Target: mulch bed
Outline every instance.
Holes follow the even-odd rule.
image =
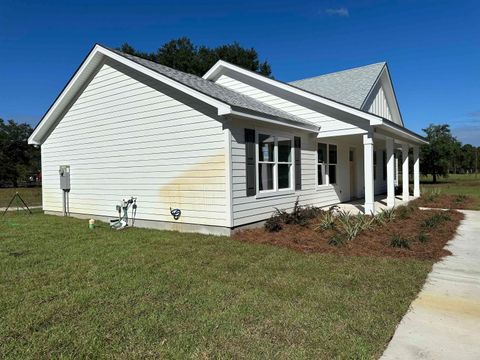
[[[475,202],[474,198],[469,196],[464,196],[444,194],[441,194],[431,199],[427,196],[423,196],[411,202],[415,206],[441,209],[472,209]]]
[[[319,219],[311,220],[306,226],[285,224],[280,232],[268,232],[261,228],[241,231],[234,234],[233,238],[238,240],[252,243],[269,244],[307,253],[329,253],[356,256],[370,256],[437,260],[444,256],[452,254],[443,247],[453,237],[460,222],[464,216],[456,211],[446,211],[450,219],[439,224],[433,229],[422,229],[422,222],[441,210],[420,210],[416,207],[407,219],[402,219],[398,216],[393,220],[384,225],[377,225],[373,229],[365,230],[352,240],[340,246],[329,245],[329,241],[334,234],[335,230],[314,230]],[[394,233],[408,239],[410,245],[409,249],[392,247],[390,243]],[[428,241],[424,243],[420,242],[419,234],[423,232],[428,236]]]

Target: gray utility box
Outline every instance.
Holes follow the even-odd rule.
[[[63,165],[59,167],[60,182],[60,189],[64,190],[65,191],[69,191],[70,189],[70,166],[66,165]]]

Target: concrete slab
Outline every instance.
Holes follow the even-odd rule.
[[[456,236],[446,246],[453,254],[433,266],[432,272],[428,276],[427,281],[417,299],[412,302],[409,310],[400,323],[390,343],[381,358],[385,360],[400,359],[433,359],[437,360],[446,359],[480,359],[480,211],[461,211],[467,216],[459,226]]]

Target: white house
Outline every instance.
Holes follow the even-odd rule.
[[[59,166],[70,165],[71,183],[68,208],[73,216],[105,219],[117,216],[115,207],[122,198],[133,196],[138,198],[137,225],[142,226],[221,234],[230,234],[233,229],[263,221],[270,216],[274,208],[291,208],[298,196],[302,204],[325,206],[363,197],[365,213],[374,212],[374,195],[386,192],[389,207],[395,205],[396,153],[402,152],[403,199],[408,199],[409,149],[413,148],[414,196],[419,196],[419,147],[425,140],[404,126],[386,63],[380,63],[288,83],[268,78],[220,60],[201,78],[96,44],[37,126],[28,141],[41,147],[43,179],[43,208],[46,213],[60,214],[63,209],[59,175]],[[181,216],[175,221],[170,212],[170,208],[180,208]]]

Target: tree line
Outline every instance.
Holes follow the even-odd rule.
[[[439,124],[441,125],[430,124],[427,128],[423,129],[430,144],[422,146],[420,154],[420,170],[423,175],[431,175],[435,184],[439,176],[445,177],[451,174],[456,174],[477,173],[479,166],[479,156],[480,148],[469,144],[463,144],[454,137],[448,124]]]
[[[214,47],[210,47],[203,45],[195,45],[188,37],[181,37],[181,38],[170,40],[159,47],[156,51],[150,52],[139,51],[126,42],[117,49],[122,52],[144,58],[178,70],[199,76],[203,76],[218,60],[223,60],[268,77],[272,77],[272,72],[270,64],[266,61],[260,61],[258,53],[254,48],[247,48],[243,47],[237,42]]]
[[[25,123],[20,124],[12,120],[5,121],[0,118],[0,186],[10,186],[17,187],[26,183],[32,182],[40,170],[40,148],[28,145],[27,141],[33,130],[31,126]]]

